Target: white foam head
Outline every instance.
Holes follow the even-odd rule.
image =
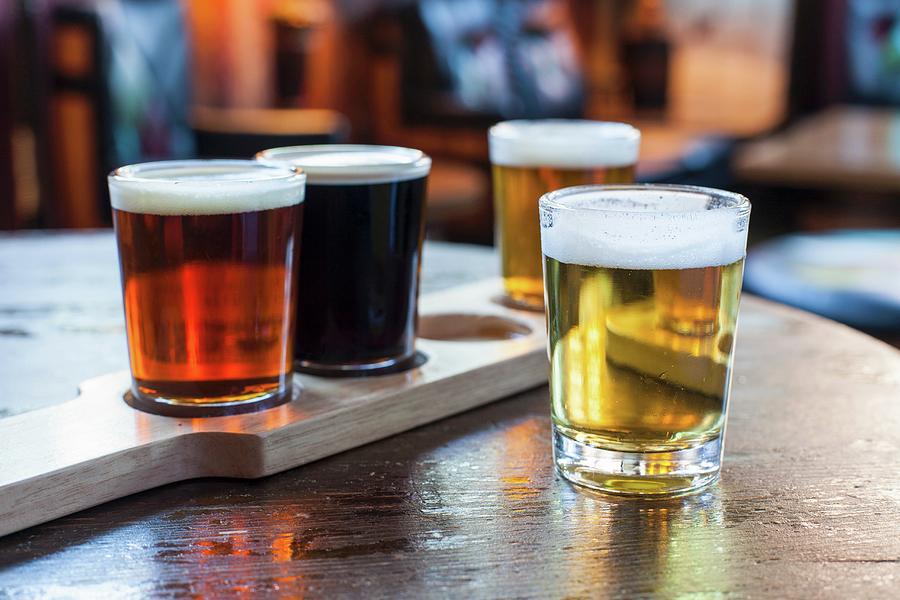
[[[630,269],[680,269],[731,264],[745,256],[750,205],[745,196],[701,187],[653,185],[613,186],[592,185],[567,188],[546,194],[540,201],[542,251],[547,256],[564,263]]]
[[[549,119],[545,120],[515,120],[498,123],[489,129],[489,147],[491,163],[497,165],[531,167],[538,166],[573,168],[617,167],[633,165],[637,162],[640,143],[640,131],[630,125],[623,123],[582,120]]]
[[[391,146],[336,144],[286,147],[265,150],[257,154],[257,160],[267,164],[288,165],[300,168],[306,173],[309,184],[346,185],[360,185],[395,182],[422,178],[429,174],[432,160],[420,150]]]
[[[238,213],[265,210],[298,204],[303,201],[305,188],[305,175],[297,170],[267,166],[251,160],[185,160],[152,162],[121,167],[108,176],[111,204],[115,209],[129,212],[162,215],[202,215]]]

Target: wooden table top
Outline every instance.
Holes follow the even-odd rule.
[[[880,108],[837,106],[801,120],[783,132],[747,144],[735,155],[734,166],[735,176],[744,181],[780,186],[819,189],[861,190],[894,193],[900,191],[900,111]]]
[[[0,598],[68,597],[302,596],[424,597],[677,597],[888,597],[896,593],[900,572],[900,352],[854,330],[748,296],[743,302],[724,470],[721,483],[696,496],[660,501],[619,500],[576,490],[553,475],[550,451],[547,389],[543,388],[260,481],[206,480],[180,483],[126,498],[0,539]],[[81,379],[126,366],[114,244],[110,233],[0,236],[0,407],[7,415],[66,400]],[[425,292],[496,273],[496,258],[486,249],[430,244],[425,253]]]

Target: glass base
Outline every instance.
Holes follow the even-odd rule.
[[[556,468],[564,478],[575,484],[610,494],[649,497],[680,495],[698,490],[717,480],[719,476],[722,451],[721,437],[692,448],[668,452],[626,452],[607,450],[590,446],[562,434],[553,426],[553,449]]]
[[[219,401],[207,399],[203,402],[186,402],[182,399],[149,396],[143,393],[133,384],[132,389],[125,393],[124,400],[130,407],[149,413],[164,416],[180,418],[197,418],[235,415],[266,410],[297,399],[301,391],[301,387],[290,382],[286,388],[268,392],[243,396],[237,399]]]
[[[412,369],[420,366],[426,362],[427,358],[423,353],[416,351],[412,356],[390,359],[374,363],[333,364],[304,360],[295,361],[294,368],[297,372],[324,377],[363,377],[396,373]]]

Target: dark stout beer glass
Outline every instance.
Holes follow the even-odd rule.
[[[131,403],[154,413],[186,415],[229,414],[271,406],[290,399],[293,333],[300,223],[304,190],[304,175],[295,170],[265,166],[255,161],[161,161],[123,167],[110,174],[109,187],[119,251],[129,352],[133,379]]]
[[[298,370],[323,375],[366,375],[402,369],[413,363],[421,251],[424,232],[425,187],[432,160],[419,150],[386,146],[346,145],[323,145],[270,149],[258,154],[258,160],[271,164],[299,167],[308,175],[299,277],[298,322],[294,348]]]

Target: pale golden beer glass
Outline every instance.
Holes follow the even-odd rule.
[[[278,404],[291,398],[296,273],[305,176],[297,170],[265,166],[255,161],[168,161],[120,167],[108,177],[119,252],[132,382],[130,403],[147,411],[178,416],[201,416],[244,412]]]
[[[507,300],[517,307],[536,310],[542,310],[544,298],[538,217],[538,200],[544,193],[565,187],[593,183],[633,183],[640,142],[640,132],[628,124],[580,120],[517,120],[501,122],[489,130],[489,146],[492,165],[497,244],[501,255],[501,268]]]
[[[651,186],[582,186],[553,191],[539,200],[549,345],[551,400],[555,463],[560,473],[574,483],[617,494],[675,494],[699,488],[719,478],[750,205],[744,196],[706,188],[655,185]]]

